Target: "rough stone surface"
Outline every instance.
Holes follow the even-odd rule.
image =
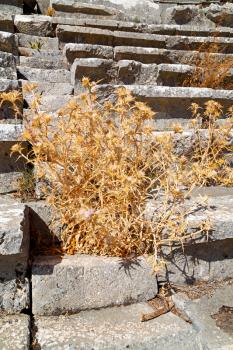
[[[72,64],[76,58],[88,58],[90,57],[95,58],[108,59],[112,59],[113,57],[113,48],[109,46],[98,45],[80,44],[74,44],[70,43],[65,45],[64,49],[64,53],[69,63]]]
[[[108,82],[111,80],[112,72],[112,67],[113,61],[111,60],[95,58],[90,58],[86,59],[76,59],[73,64],[71,68],[71,82],[74,86],[76,84],[77,80],[81,81],[83,77],[89,77],[92,81],[96,81],[100,80],[104,83]]]
[[[74,313],[81,310],[105,307],[113,305],[129,304],[134,302],[147,300],[153,298],[157,292],[157,285],[156,276],[152,274],[152,270],[150,265],[145,259],[141,258],[132,261],[122,260],[118,258],[108,258],[82,255],[80,256],[67,256],[62,259],[55,257],[39,257],[34,261],[32,269],[32,285],[33,313],[36,315],[55,315],[70,312]]]
[[[121,0],[95,0],[94,4],[91,0],[86,0],[84,5],[82,2],[67,1],[61,0],[53,0],[52,5],[56,10],[59,15],[64,17],[66,16],[71,17],[70,11],[75,12],[76,18],[78,14],[89,18],[93,17],[98,18],[113,18],[121,20],[128,20],[136,22],[152,23],[156,23],[156,24],[161,22],[160,11],[159,5],[150,0],[144,0],[143,3],[139,0],[133,0],[129,1]]]
[[[0,346],[1,350],[28,350],[30,343],[30,334],[29,329],[30,323],[29,316],[25,315],[8,315],[0,317]]]
[[[199,280],[210,281],[223,279],[233,277],[233,228],[232,211],[233,191],[228,188],[222,188],[214,187],[207,190],[209,191],[200,190],[196,189],[193,196],[184,204],[190,209],[200,207],[194,214],[190,214],[187,219],[190,227],[194,228],[199,226],[205,220],[209,220],[211,225],[211,229],[208,235],[197,236],[190,244],[184,244],[183,248],[174,245],[173,247],[163,247],[162,256],[167,262],[165,269],[159,272],[158,278],[161,282],[167,280],[173,283],[185,284],[189,284]],[[151,214],[155,211],[156,204],[149,203]],[[207,194],[208,198],[204,204],[203,199]]]
[[[154,311],[146,304],[142,303],[123,307],[111,308],[82,312],[77,315],[54,317],[36,317],[35,321],[36,333],[36,340],[42,350],[52,349],[56,350],[69,349],[81,349],[85,350],[89,349],[98,350],[116,350],[125,349],[142,350],[163,349],[170,350],[187,349],[194,350],[201,349],[200,341],[194,329],[182,320],[170,313],[159,318],[141,324],[140,319],[141,314]]]
[[[29,308],[30,303],[29,296],[29,283],[27,275],[27,265],[29,250],[29,232],[28,209],[25,205],[16,202],[12,200],[0,197],[0,311],[4,311],[8,313],[18,313]]]
[[[5,172],[0,172],[0,194],[3,195],[7,194],[14,193],[17,191],[18,187],[18,181],[22,176],[22,172],[20,171],[14,170],[16,171],[11,170],[13,171],[8,172],[10,171],[3,173]],[[8,150],[9,152],[9,149]]]
[[[23,129],[22,125],[7,124],[3,124],[1,125],[0,126],[0,142],[3,141],[17,141],[22,135]]]
[[[40,43],[41,47],[41,49],[46,50],[58,50],[58,40],[57,38],[41,37],[33,35],[23,34],[24,33],[19,33],[17,34],[18,40],[18,46],[23,47],[25,47],[32,48],[30,47],[34,44],[32,43]]]
[[[16,42],[16,38],[14,34],[5,32],[4,31],[0,31],[0,50],[5,52],[12,53],[12,54],[17,55],[18,53]]]
[[[47,16],[29,15],[16,15],[14,19],[14,23],[15,27],[18,32],[31,35],[44,36],[52,36],[53,34],[53,29],[51,21],[51,17]]]
[[[5,13],[12,14],[10,15],[22,14],[23,12],[23,0],[1,0],[1,11]]]
[[[228,27],[233,27],[233,4],[229,2],[223,5],[215,4],[214,3],[210,4],[210,6],[206,8],[205,13],[207,18],[219,26]]]
[[[206,102],[212,99],[217,101],[227,109],[232,105],[233,97],[233,90],[216,90],[205,88],[179,87],[170,87],[150,85],[138,85],[127,85],[127,89],[132,92],[133,95],[141,101],[145,102],[157,113],[155,117],[159,119],[164,118],[193,118],[189,108],[192,102],[196,102],[202,106]],[[100,100],[106,99],[107,98],[114,99],[114,92],[119,85],[110,85],[105,84],[97,86],[96,90]]]
[[[5,79],[0,79],[0,92],[8,92],[12,90],[17,90],[19,89],[19,85],[17,80]]]
[[[70,73],[68,70],[64,69],[41,69],[25,67],[18,66],[17,69],[19,77],[20,78],[26,80],[44,82],[70,83]]]
[[[28,255],[29,244],[29,240],[28,213],[28,209],[23,205],[16,202],[8,201],[0,198],[0,255],[11,255],[20,254],[27,257]]]
[[[6,12],[2,12],[1,10],[0,15],[0,31],[3,31],[13,33],[14,31],[14,25],[12,15]]]
[[[208,295],[204,296],[199,299],[191,301],[186,296],[181,293],[179,293],[173,297],[173,299],[177,307],[178,307],[190,318],[193,323],[193,326],[202,340],[203,347],[204,349],[223,350],[231,350],[233,345],[233,333],[230,334],[224,331],[217,325],[215,320],[213,316],[218,313],[220,309],[223,305],[229,307],[233,308],[233,289],[232,284],[216,290],[212,295]],[[229,318],[229,324],[231,321]]]

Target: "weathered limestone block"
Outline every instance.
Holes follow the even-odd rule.
[[[0,201],[0,256],[22,255],[26,260],[28,256],[29,242],[29,236],[28,209],[23,205],[19,203],[2,198]]]
[[[136,61],[124,60],[121,61],[117,62],[116,66],[117,72],[117,79],[118,81],[123,83],[124,84],[131,84],[136,83],[139,78],[141,82],[141,74],[142,64]],[[151,79],[153,75],[152,73],[151,77]]]
[[[208,197],[206,206],[200,207],[187,217],[190,229],[194,229],[200,226],[203,221],[210,220],[211,228],[207,238],[206,234],[197,236],[188,244],[184,244],[183,248],[176,244],[172,248],[168,246],[164,246],[161,254],[167,263],[164,271],[160,270],[158,277],[159,281],[168,281],[172,283],[185,284],[190,284],[202,280],[207,281],[222,280],[233,277],[233,212],[232,208],[233,200],[233,191],[229,188],[213,187],[211,188],[196,190],[189,201],[184,204],[189,208],[197,208],[197,202],[202,203],[200,195]],[[153,210],[153,205],[151,202],[150,206],[151,210],[155,212],[156,208],[156,202]]]
[[[28,209],[25,205],[3,198],[0,201],[0,310],[9,313],[19,313],[23,310],[28,309],[30,304],[29,295],[29,282],[27,276],[27,266],[29,251],[29,232]]]
[[[229,2],[227,4],[221,5],[212,3],[210,6],[205,9],[205,13],[206,17],[217,25],[219,26],[228,27],[233,27],[233,4]]]
[[[156,113],[156,119],[186,118],[192,118],[192,114],[189,107],[193,101],[203,106],[205,102],[212,99],[217,101],[225,107],[225,112],[232,105],[233,99],[233,90],[216,90],[205,88],[179,87],[172,87],[149,85],[134,85],[126,85],[127,89],[139,100],[147,103]],[[110,85],[104,84],[96,86],[96,90],[99,97],[100,101],[107,99],[113,100],[115,91],[120,85]]]
[[[11,53],[17,56],[18,55],[17,44],[17,39],[15,35],[11,33],[3,32],[5,31],[0,31],[0,51],[2,51],[6,52]]]
[[[196,51],[186,50],[177,50],[171,49],[173,50],[163,49],[142,47],[122,46],[115,46],[114,49],[114,60],[118,61],[121,60],[133,60],[141,62],[147,64],[160,64],[164,63],[171,64],[186,64],[191,65],[196,63],[197,59],[206,57],[203,54]],[[233,59],[233,54],[213,54],[212,58],[216,57],[216,59],[223,60],[227,58]],[[172,45],[172,41],[170,39],[170,45]]]
[[[2,79],[0,79],[0,92],[7,92],[13,90],[17,90],[19,89],[19,85],[18,80]]]
[[[17,31],[18,32],[30,35],[43,36],[53,36],[53,27],[51,21],[51,17],[47,16],[29,15],[16,15],[14,20],[14,24]]]
[[[10,14],[14,15],[18,14],[22,14],[23,12],[23,0],[1,0],[1,11]]]
[[[20,79],[33,81],[57,83],[63,82],[64,83],[70,83],[71,79],[70,76],[71,76],[69,71],[65,69],[54,69],[56,70],[50,69],[41,69],[25,67],[18,66],[17,69],[19,76]]]
[[[55,112],[59,109],[63,107],[69,102],[72,97],[73,96],[69,95],[59,93],[58,95],[48,95],[46,94],[42,95],[42,97],[40,101],[40,107],[42,111],[47,112]],[[28,103],[28,104],[32,101],[33,97],[30,95],[26,95],[24,98],[26,103]]]
[[[72,95],[74,90],[73,86],[71,84],[67,83],[60,83],[40,82],[36,82],[37,87],[34,90],[35,92],[40,94],[41,96],[52,95],[60,96],[67,95]],[[20,82],[22,85],[23,86],[26,84],[28,84],[28,81],[24,80],[20,80]]]
[[[0,348],[3,350],[7,349],[8,350],[25,350],[29,349],[30,345],[30,317],[26,315],[5,315],[0,318]]]
[[[21,138],[23,130],[23,126],[22,125],[12,124],[1,124],[0,127],[0,142],[6,141],[10,141],[11,142],[19,140]],[[1,87],[1,83],[0,81],[0,85]]]
[[[66,13],[70,16],[74,14],[78,14],[95,15],[99,17],[106,16],[108,17],[115,16],[119,14],[119,10],[108,7],[102,5],[98,5],[95,3],[89,3],[91,4],[76,1],[58,0],[53,0],[52,3],[53,8],[57,11],[62,13],[65,17]]]
[[[75,59],[75,60],[71,68],[71,84],[75,85],[76,84],[81,81],[83,77],[89,77],[90,79],[91,80],[96,81],[100,80],[106,83],[110,81],[112,78],[112,69],[113,61],[111,60],[95,58],[88,58],[86,59]]]
[[[35,326],[37,330],[35,336],[41,350],[49,349],[53,350],[60,349],[79,349],[86,350],[90,349],[101,350],[118,350],[122,349],[147,350],[161,349],[172,350],[188,349],[190,350],[201,349],[201,343],[196,331],[192,326],[170,312],[149,322],[140,322],[141,315],[153,312],[152,307],[145,303],[133,304],[133,305],[86,311],[81,312],[77,315],[69,315],[57,317],[35,317]]]
[[[18,46],[22,47],[26,47],[31,48],[34,42],[35,43],[40,43],[41,47],[41,49],[46,50],[58,50],[58,39],[56,38],[43,37],[39,37],[34,35],[31,35],[20,33],[17,34],[18,40]]]
[[[113,48],[110,46],[97,45],[85,44],[76,44],[70,43],[65,45],[64,50],[64,54],[66,57],[69,64],[72,64],[76,58],[94,58],[109,59],[113,59]]]
[[[187,24],[197,25],[203,21],[204,17],[199,7],[195,5],[178,5],[176,6],[168,7],[166,10],[164,20],[165,23],[172,24],[184,25]]]
[[[11,69],[16,72],[16,61],[14,55],[13,55],[10,53],[4,52],[0,52],[0,67],[6,69]],[[2,79],[3,79],[2,75],[1,78]]]
[[[50,6],[50,0],[37,0],[37,5],[39,9],[39,10],[42,14],[47,15],[47,11]]]
[[[18,182],[19,180],[22,176],[22,172],[20,171],[12,170],[11,172],[1,173],[0,171],[0,194],[5,195],[5,194],[14,193],[17,191],[18,187]]]
[[[62,51],[58,50],[42,50],[44,49],[38,50],[30,48],[20,47],[18,48],[19,54],[20,56],[31,57],[36,57],[40,59],[57,59],[58,57],[61,58],[62,56]]]
[[[3,181],[3,186],[0,186],[0,192],[5,192],[4,189],[9,189],[16,188],[17,186],[17,182],[15,181],[10,181],[13,180],[12,178],[8,180],[7,177],[7,173],[10,177],[11,173],[22,173],[25,169],[25,162],[22,158],[18,159],[18,154],[15,153],[11,155],[11,147],[17,143],[16,141],[8,140],[6,141],[0,140],[0,174],[5,177],[5,184]],[[4,125],[0,124],[0,128],[4,127]],[[5,140],[7,135],[3,135],[3,136]],[[25,143],[25,149],[27,149],[27,145]],[[13,140],[16,137],[12,135]],[[8,137],[12,136],[9,133]],[[0,131],[0,135],[2,134]]]
[[[63,16],[70,16],[72,11],[73,12],[77,11],[81,12],[80,14],[88,16],[89,18],[92,16],[98,18],[110,17],[120,20],[127,20],[132,21],[138,23],[142,22],[145,23],[153,23],[157,24],[161,23],[161,10],[159,4],[155,4],[153,0],[145,0],[142,2],[139,0],[132,0],[128,1],[122,0],[95,0],[94,4],[92,0],[85,0],[85,6],[83,5],[83,1],[63,0],[53,0],[52,5],[56,10],[58,15]]]
[[[81,310],[105,307],[115,305],[128,304],[140,301],[145,301],[154,297],[157,292],[157,285],[156,276],[152,274],[152,268],[145,258],[140,258],[130,261],[117,258],[100,257],[80,255],[74,256],[65,256],[62,260],[58,257],[48,257],[42,256],[35,259],[32,269],[32,287],[33,313],[36,315],[50,315],[63,314],[67,312],[77,312]]]
[[[27,271],[27,265],[23,259],[16,255],[16,256],[0,257],[0,311],[5,312],[11,314],[17,314],[29,309],[30,305],[29,288],[29,281],[26,273]]]
[[[6,31],[4,32],[14,33],[14,24],[13,20],[12,15],[8,14],[10,13],[0,11],[0,31]]]
[[[87,28],[75,26],[76,27],[65,25],[58,25],[57,28],[56,33],[57,31],[57,35],[62,47],[66,43],[80,43],[105,45],[109,46],[113,46],[113,32],[108,30],[104,30],[93,28]]]
[[[63,57],[59,56],[60,57],[55,57],[51,59],[51,57],[44,58],[38,59],[38,57],[36,56],[27,57],[25,56],[20,56],[20,62],[19,62],[21,67],[25,67],[41,69],[63,69],[68,68],[67,66],[67,62],[65,61]]]
[[[158,72],[157,83],[158,85],[169,86],[182,86],[182,85],[192,71],[193,67],[189,65],[177,64],[160,64],[158,67]]]
[[[232,317],[229,308],[233,308],[233,290],[232,283],[226,282],[219,286],[218,287],[218,282],[206,286],[206,294],[200,297],[196,296],[195,300],[191,300],[185,293],[177,293],[172,297],[175,304],[192,322],[198,334],[202,341],[203,348],[213,349],[214,350],[222,349],[231,350],[233,342],[232,321]],[[227,312],[221,312],[225,308]],[[198,290],[199,286],[195,288]]]

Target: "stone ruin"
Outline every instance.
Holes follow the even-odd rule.
[[[179,247],[168,255],[168,264],[164,273],[153,276],[149,262],[143,258],[128,262],[120,259],[89,256],[72,256],[61,258],[54,256],[32,256],[30,248],[32,231],[42,235],[47,234],[52,218],[51,208],[42,200],[23,204],[11,195],[17,190],[16,180],[24,173],[25,165],[22,160],[16,162],[16,156],[10,156],[10,148],[19,141],[23,128],[23,118],[16,118],[9,108],[2,106],[0,110],[0,344],[0,350],[35,349],[136,349],[229,349],[233,349],[232,307],[233,303],[233,192],[231,188],[205,188],[200,192],[209,195],[210,210],[206,213],[197,214],[195,220],[208,214],[213,222],[213,233],[209,242],[199,241],[188,248],[185,257]],[[82,77],[87,76],[94,80],[103,79],[97,88],[102,98],[110,97],[115,86],[124,85],[141,101],[145,101],[157,111],[158,126],[162,134],[167,131],[171,122],[178,121],[186,130],[177,147],[188,147],[191,139],[188,122],[191,116],[188,108],[193,101],[201,104],[213,98],[228,108],[233,102],[233,91],[182,86],[192,67],[184,62],[184,58],[189,60],[200,45],[214,42],[216,29],[222,57],[233,57],[233,4],[216,1],[184,0],[178,2],[167,0],[0,0],[0,92],[20,90],[26,82],[37,82],[43,110],[53,112],[65,104],[69,99],[80,91]],[[167,281],[188,289],[194,282],[207,291],[193,299],[180,292],[173,294],[174,304],[189,317],[190,323],[170,312],[148,322],[140,323],[140,313],[150,313],[153,309],[146,302],[154,298],[162,284]],[[223,316],[214,317],[222,307],[229,307],[225,324]],[[23,115],[29,113],[27,109],[30,96],[24,96],[24,104],[20,107]],[[47,16],[48,8],[52,9],[53,16]],[[193,193],[192,201],[200,193]],[[232,80],[233,68],[228,75]]]

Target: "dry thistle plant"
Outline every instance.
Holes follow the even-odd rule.
[[[233,67],[233,57],[223,56],[224,48],[221,48],[216,37],[215,42],[211,43],[204,43],[199,47],[195,53],[192,58],[186,59],[184,63],[192,65],[193,69],[183,83],[183,86],[190,87],[210,88],[217,89],[233,89],[232,77],[230,71]]]
[[[209,184],[231,184],[232,180],[230,165],[224,160],[225,152],[233,152],[229,145],[229,138],[232,125],[232,118],[222,127],[217,126],[217,119],[221,117],[222,107],[214,101],[209,101],[203,111],[196,105],[191,106],[194,117],[193,126],[194,140],[189,153],[184,155],[177,154],[173,133],[161,136],[154,135],[148,123],[155,114],[145,104],[136,101],[126,89],[120,87],[115,94],[115,103],[108,101],[100,105],[95,92],[95,84],[84,78],[83,84],[87,91],[71,101],[54,116],[40,111],[40,97],[33,92],[33,86],[24,86],[25,92],[34,94],[31,104],[31,117],[26,121],[23,139],[28,141],[32,146],[32,152],[25,156],[23,146],[19,144],[12,150],[19,152],[27,161],[35,166],[37,175],[49,184],[45,189],[45,194],[59,215],[64,229],[62,237],[65,252],[72,254],[76,252],[83,253],[126,257],[147,254],[153,255],[154,262],[158,262],[159,251],[162,245],[176,243],[183,244],[195,235],[206,234],[210,229],[210,222],[202,221],[195,231],[189,229],[187,218],[193,208],[185,208],[184,203],[194,186]],[[147,215],[147,209],[152,198],[156,198],[157,202],[152,218]],[[182,129],[178,133],[182,138]],[[203,130],[206,134],[203,139]]]
[[[50,6],[49,6],[46,13],[47,16],[53,17],[55,14],[56,13],[54,8]]]
[[[4,111],[7,111],[3,114],[7,114],[6,117],[11,115],[13,114],[15,118],[15,119],[20,118],[22,117],[23,99],[22,93],[20,91],[12,90],[14,91],[6,92],[1,92],[0,95],[0,109]]]
[[[188,178],[201,186],[216,185],[233,186],[233,169],[231,163],[231,158],[233,150],[232,140],[233,134],[233,106],[229,108],[228,115],[229,118],[221,124],[218,123],[219,119],[223,117],[223,107],[215,101],[208,101],[205,105],[205,109],[203,110],[196,104],[192,104],[192,113],[195,118],[192,123],[194,134],[194,141],[190,162],[191,168],[188,175]]]

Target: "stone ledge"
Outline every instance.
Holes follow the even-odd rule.
[[[196,332],[192,326],[170,313],[148,322],[140,323],[140,314],[153,312],[153,309],[145,303],[134,304],[134,305],[81,312],[77,315],[54,317],[35,317],[35,326],[37,330],[35,336],[36,340],[39,345],[41,350],[49,349],[54,350],[60,349],[105,350],[120,350],[124,349],[143,350],[150,350],[159,349],[174,350],[187,349],[191,350],[200,349],[200,340]]]
[[[82,310],[100,308],[149,300],[157,294],[157,283],[156,276],[152,274],[152,268],[145,258],[139,258],[131,261],[123,260],[119,258],[88,256],[84,255],[77,255],[73,256],[66,256],[62,259],[58,257],[48,257],[42,256],[35,259],[32,268],[32,287],[33,313],[36,315],[53,315],[64,314],[67,312],[74,313]]]

